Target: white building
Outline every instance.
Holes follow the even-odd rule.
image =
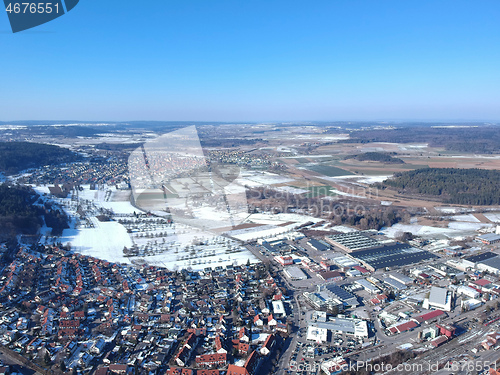
[[[321,366],[321,370],[327,375],[332,375],[348,369],[348,365],[344,358],[342,357],[336,357],[329,360],[322,362]]]
[[[375,294],[380,292],[380,289],[367,280],[365,279],[360,279],[353,282],[358,285],[367,291],[372,294]]]
[[[427,309],[432,308],[439,309],[447,311],[451,311],[452,299],[452,295],[449,291],[444,288],[437,287],[432,285],[429,297],[424,300],[423,304],[423,308]]]
[[[323,319],[323,317],[315,318],[314,313],[310,313],[312,314],[308,317],[308,333],[310,328],[314,333],[314,329],[323,329],[331,332],[335,334],[344,334],[351,335],[355,337],[364,338],[368,338],[368,326],[366,321],[360,319],[346,318],[338,318],[338,317]]]
[[[482,305],[482,301],[475,299],[469,299],[467,300],[462,300],[461,305],[462,309],[463,308],[467,311],[469,311],[481,306]]]
[[[305,274],[303,270],[296,266],[289,266],[284,268],[284,272],[287,277],[292,280],[302,280],[307,279],[307,275]]]
[[[323,327],[319,327],[314,325],[309,325],[311,326],[308,326],[307,336],[307,340],[309,341],[313,341],[317,343],[326,343],[327,341],[328,330],[327,329]]]
[[[478,298],[480,295],[480,293],[476,290],[472,288],[467,286],[462,285],[457,288],[457,294],[461,295],[462,294],[474,299]]]
[[[412,284],[414,280],[411,278],[402,274],[398,273],[392,273],[388,276],[391,278],[405,285],[410,285]]]
[[[277,301],[272,301],[273,311],[274,316],[278,317],[282,317],[286,316],[286,313],[283,302],[280,300],[275,300]]]

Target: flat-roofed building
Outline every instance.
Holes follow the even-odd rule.
[[[362,234],[362,233],[358,231],[356,232],[344,233],[327,236],[325,237],[325,241],[347,252],[350,252],[362,249],[374,247],[380,245],[380,242]]]
[[[311,239],[306,243],[314,249],[318,251],[323,251],[330,250],[330,246],[322,242],[315,239]]]
[[[286,316],[286,313],[283,302],[280,300],[274,300],[276,301],[272,301],[273,311],[274,316],[278,317],[282,317]]]
[[[325,289],[338,299],[343,302],[346,307],[357,307],[358,305],[357,297],[343,288],[334,283],[330,283],[318,286],[317,287],[317,291],[325,290]]]
[[[338,312],[344,310],[344,303],[333,295],[327,290],[323,290],[314,293],[304,292],[304,296],[309,303],[316,309],[326,309],[333,312]]]
[[[370,282],[365,279],[361,279],[354,281],[354,283],[360,286],[367,291],[372,294],[376,294],[380,292],[380,289],[374,285]]]
[[[349,255],[362,263],[369,270],[373,272],[377,269],[381,269],[395,267],[401,267],[421,262],[425,260],[428,260],[439,257],[426,251],[406,244],[399,244],[395,243],[366,249],[354,251]]]
[[[307,279],[307,275],[305,274],[303,270],[296,266],[289,266],[284,268],[284,272],[287,277],[292,280],[302,280]]]
[[[495,274],[500,274],[500,256],[495,256],[481,261],[476,264],[476,267],[478,270],[485,271]]]
[[[292,257],[290,256],[275,256],[274,259],[283,266],[285,266],[292,265],[294,262]]]
[[[447,289],[434,286],[432,286],[430,291],[429,298],[425,298],[423,306],[425,308],[433,308],[440,309],[446,311],[451,311],[452,299],[452,295]]]
[[[407,286],[404,284],[395,279],[389,277],[383,279],[383,282],[391,288],[398,291],[402,290],[407,289]]]
[[[480,292],[479,292],[475,289],[471,287],[463,285],[461,285],[457,287],[457,293],[458,295],[462,295],[462,294],[472,298],[476,298],[480,297]]]
[[[337,374],[343,371],[348,370],[349,367],[346,360],[342,357],[336,357],[329,360],[325,361],[321,363],[321,369],[326,375],[330,375]]]
[[[394,272],[394,273],[389,274],[389,277],[405,285],[409,285],[413,284],[414,280],[414,279],[404,275],[403,274]]]
[[[484,234],[477,237],[475,238],[477,239],[484,243],[489,245],[493,244],[498,243],[500,242],[500,234],[492,233],[487,233],[489,234]]]
[[[328,331],[326,328],[318,327],[313,325],[309,325],[308,327],[307,334],[307,340],[309,341],[313,341],[319,343],[327,343]]]
[[[331,317],[327,318],[326,321],[311,320],[313,315],[311,313],[308,317],[308,327],[312,327],[321,329],[325,329],[335,334],[345,334],[355,336],[355,337],[366,338],[368,337],[368,326],[366,321],[360,319]]]

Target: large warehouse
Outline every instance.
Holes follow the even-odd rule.
[[[315,312],[312,312],[310,316],[307,317],[308,323],[308,339],[318,341],[318,338],[325,337],[325,333],[329,331],[334,334],[346,334],[361,338],[368,338],[368,326],[366,321],[359,319],[331,317],[323,316],[320,318],[315,318]]]
[[[499,234],[491,233],[487,233],[489,234],[484,234],[477,237],[476,238],[482,242],[489,245],[493,244],[498,243],[500,242],[500,236]]]
[[[478,270],[485,271],[495,274],[500,274],[500,256],[495,255],[495,256],[489,258],[478,262],[476,263],[476,267]]]
[[[362,249],[374,247],[379,245],[381,243],[357,231],[355,232],[344,233],[328,236],[325,237],[325,241],[347,252],[350,252]]]
[[[292,280],[303,280],[307,279],[307,275],[305,274],[303,270],[296,266],[289,266],[284,268],[284,272],[287,277]]]
[[[427,309],[432,308],[438,309],[446,311],[451,311],[452,303],[453,298],[451,293],[447,289],[434,286],[432,286],[430,292],[429,297],[425,299],[423,304],[423,308]]]
[[[377,269],[403,266],[417,263],[425,260],[439,257],[427,251],[405,244],[393,244],[352,252],[350,255],[354,258],[362,262],[370,271],[374,271]]]

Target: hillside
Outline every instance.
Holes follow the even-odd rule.
[[[0,172],[7,174],[14,174],[26,169],[40,167],[46,165],[56,165],[80,160],[80,156],[67,149],[52,145],[24,142],[0,142]]]
[[[47,202],[42,205],[37,193],[29,187],[16,185],[0,184],[0,240],[5,240],[14,237],[19,234],[36,234],[45,221],[46,225],[52,228],[53,235],[60,235],[63,229],[68,228],[68,218],[64,212],[54,207],[51,203]]]
[[[419,194],[431,196],[440,196],[446,203],[474,205],[496,205],[500,204],[500,171],[494,170],[470,169],[442,168],[425,168],[394,174],[393,178],[385,180],[381,186],[393,188],[404,194]]]

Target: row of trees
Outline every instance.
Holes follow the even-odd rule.
[[[365,153],[347,156],[345,159],[355,159],[359,161],[375,161],[384,163],[395,164],[404,164],[404,161],[402,159],[392,156],[397,154],[394,152],[367,152]]]
[[[324,199],[324,196],[308,197],[303,194],[293,194],[266,188],[250,188],[246,190],[250,212],[258,212],[260,211],[278,213],[293,212],[302,211],[314,216],[323,218],[331,221],[336,225],[346,224],[359,227],[361,229],[380,229],[386,226],[390,226],[400,221],[409,222],[411,215],[406,211],[396,208],[381,206],[369,206],[364,200],[363,202],[352,199],[339,201],[327,199]]]

